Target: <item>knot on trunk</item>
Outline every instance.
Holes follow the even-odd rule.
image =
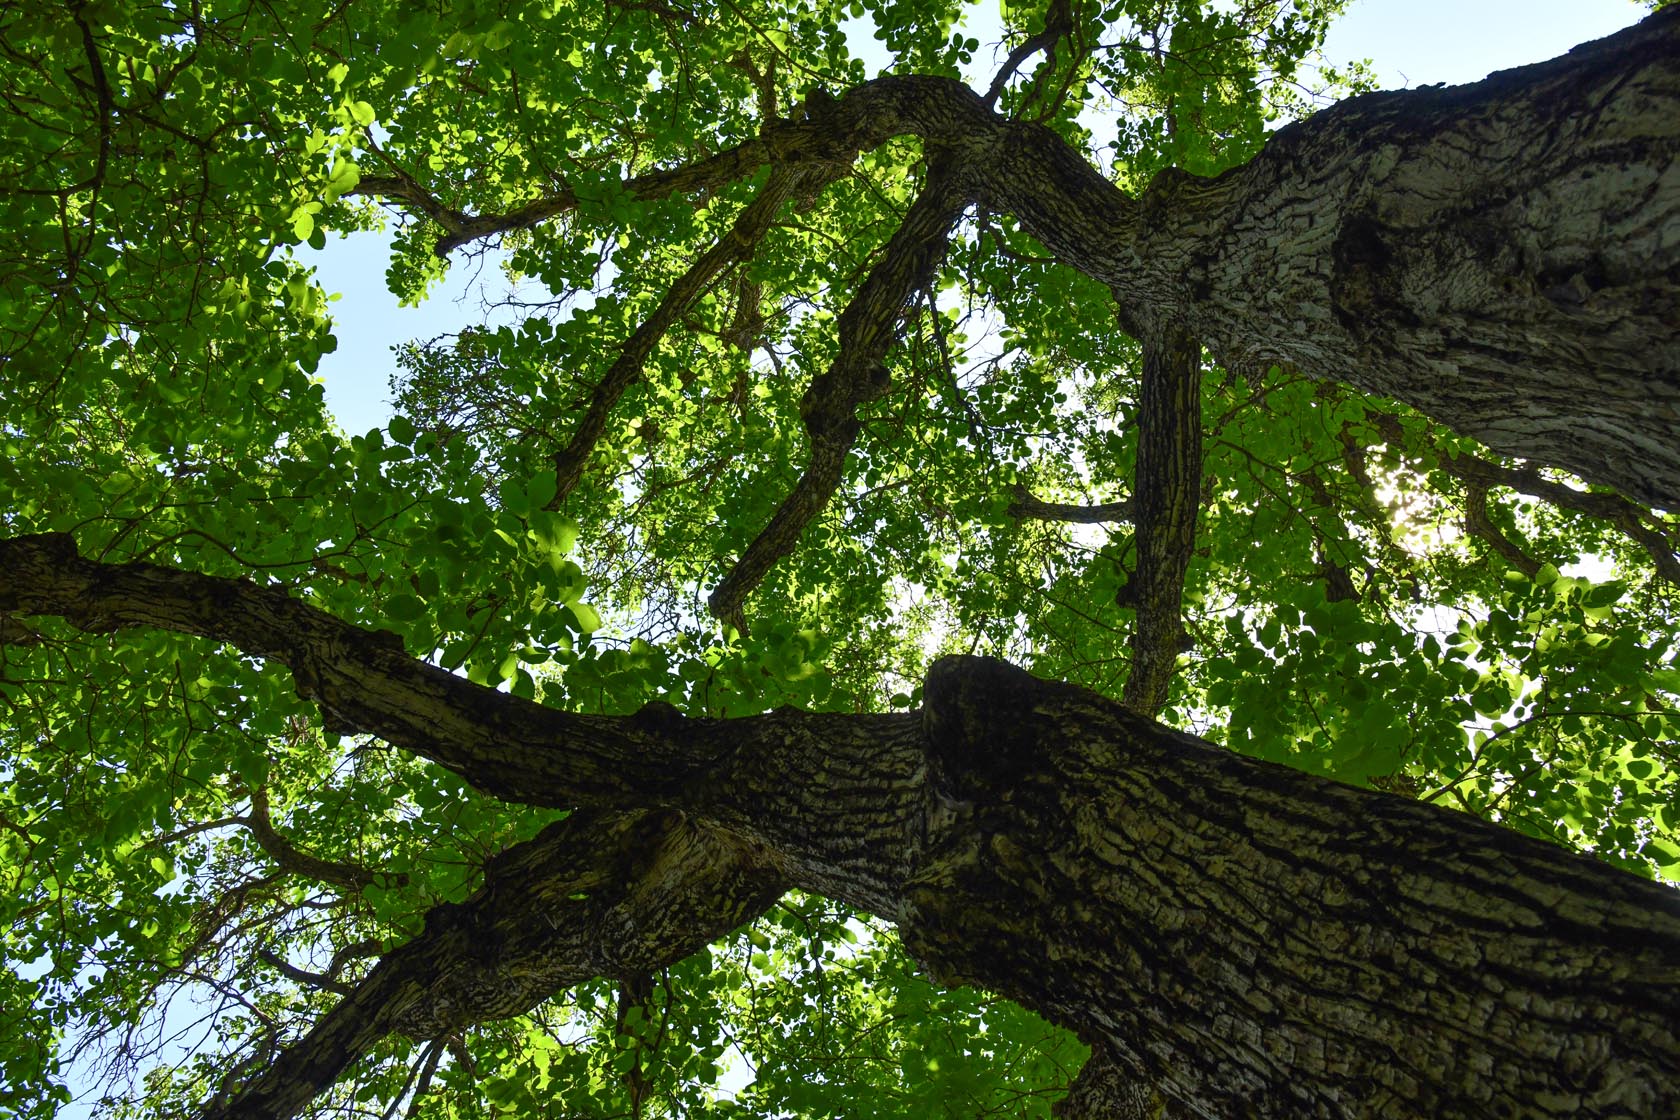
[[[940,658],[929,669],[924,686],[924,720],[931,780],[937,791],[961,801],[994,802],[1022,784],[1027,775],[1044,769],[1046,737],[1052,722],[1035,710],[1040,699],[1055,687],[1001,660],[969,655]]]

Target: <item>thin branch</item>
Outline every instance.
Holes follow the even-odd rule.
[[[325,974],[314,973],[294,965],[270,949],[265,948],[257,951],[256,957],[296,983],[306,987],[331,991],[341,995],[349,995],[354,989],[352,985],[339,981]]]
[[[1536,466],[1508,467],[1471,454],[1452,454],[1439,448],[1429,436],[1424,437],[1437,452],[1440,469],[1465,483],[1468,489],[1502,487],[1540,499],[1561,510],[1570,511],[1607,522],[1649,554],[1657,574],[1672,585],[1680,586],[1680,551],[1671,535],[1673,531],[1649,510],[1615,493],[1583,491],[1544,477]],[[1368,417],[1385,439],[1397,446],[1403,446],[1406,438],[1398,417],[1385,413]]]
[[[901,80],[866,83],[843,101],[836,101],[827,112],[801,121],[779,121],[754,139],[698,161],[629,178],[621,182],[616,191],[638,201],[717,190],[751,176],[763,165],[827,165],[831,175],[850,165],[857,151],[872,148],[903,131],[914,131],[903,112],[915,90]],[[470,214],[442,202],[404,171],[394,168],[391,175],[363,177],[349,194],[406,203],[446,231],[433,248],[440,258],[473,241],[534,226],[577,209],[583,200],[568,186],[500,213]]]
[[[750,259],[785,201],[795,193],[819,188],[835,176],[831,171],[776,169],[749,205],[739,213],[731,230],[708,249],[671,286],[653,313],[627,339],[618,356],[591,394],[590,402],[567,445],[553,457],[559,487],[548,508],[558,510],[579,483],[591,453],[608,425],[612,410],[625,391],[641,376],[646,360],[667,332],[705,293],[717,276],[732,264]]]
[[[995,76],[983,100],[987,108],[994,108],[1006,85],[1026,59],[1037,52],[1049,50],[1062,38],[1071,33],[1073,25],[1070,0],[1052,0],[1046,11],[1042,29],[1015,48],[1009,55]]]
[[[251,792],[252,814],[239,822],[246,826],[261,849],[284,871],[356,892],[374,883],[380,877],[374,872],[353,864],[320,858],[304,851],[275,829],[271,819],[267,789],[259,787]]]
[[[1482,540],[1512,567],[1532,579],[1543,566],[1503,533],[1490,519],[1487,512],[1487,486],[1478,482],[1467,483],[1465,502],[1464,525],[1466,531]]]
[[[801,415],[810,439],[810,455],[806,470],[770,520],[711,594],[708,605],[713,616],[745,632],[744,601],[777,562],[792,552],[802,531],[826,506],[842,478],[846,458],[861,428],[856,409],[885,394],[891,383],[883,360],[897,335],[906,303],[925,283],[944,256],[951,230],[968,203],[953,165],[937,154],[929,171],[928,182],[838,320],[839,353],[827,371],[814,378],[801,401]]]

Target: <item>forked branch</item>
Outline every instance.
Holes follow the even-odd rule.
[[[810,441],[810,456],[804,473],[773,516],[710,595],[709,608],[714,616],[744,630],[743,603],[775,564],[793,551],[804,528],[824,509],[841,481],[847,456],[862,426],[855,415],[858,407],[883,395],[891,386],[884,359],[897,337],[905,306],[913,294],[923,288],[945,254],[951,230],[967,204],[954,167],[935,156],[926,185],[838,320],[839,353],[827,371],[814,378],[801,403],[801,413]]]
[[[421,933],[383,958],[364,979],[304,1037],[282,1051],[265,1071],[202,1110],[201,1120],[290,1120],[393,1031],[417,1039],[445,1039],[474,1024],[512,1017],[584,980],[642,974],[680,960],[767,909],[786,889],[763,852],[674,812],[578,812],[491,860],[482,887],[463,904],[439,904],[427,912]]]

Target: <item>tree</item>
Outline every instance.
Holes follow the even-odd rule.
[[[143,1069],[115,1115],[702,1116],[1047,1113],[1069,1116],[1664,1116],[1680,1105],[1680,900],[1651,876],[1680,870],[1675,617],[1680,248],[1680,19],[1665,11],[1614,37],[1468,87],[1361,95],[1320,110],[1296,86],[1336,4],[1054,4],[1004,11],[1007,58],[980,94],[957,78],[978,48],[946,2],[861,3],[896,61],[874,78],[849,54],[837,4],[334,5],[297,2],[211,8],[82,4],[5,13],[1,129],[20,167],[5,187],[0,693],[4,695],[5,1109],[50,1116],[70,1058],[102,1054],[116,1083]],[[521,287],[512,318],[401,348],[390,424],[346,438],[310,377],[332,345],[330,309],[301,246],[394,220],[393,290],[416,299],[450,262],[498,244]],[[714,1093],[729,1046],[756,1065],[734,1100]]]

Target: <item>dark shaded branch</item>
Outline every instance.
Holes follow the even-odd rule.
[[[1075,149],[1046,127],[1001,118],[955,79],[894,75],[863,83],[799,121],[776,122],[755,139],[698,162],[627,179],[620,188],[638,200],[711,189],[746,178],[764,164],[849,163],[856,153],[906,133],[960,155],[974,182],[971,200],[1014,217],[1060,261],[1109,286],[1140,321],[1178,319],[1225,367],[1242,372],[1283,364],[1398,399],[1505,454],[1536,457],[1655,506],[1680,508],[1680,450],[1671,419],[1680,409],[1680,341],[1671,315],[1680,244],[1660,235],[1680,214],[1673,166],[1680,146],[1680,9],[1663,9],[1635,27],[1545,63],[1499,73],[1475,85],[1362,95],[1276,132],[1255,159],[1212,180],[1164,172],[1135,200],[1111,184]],[[579,199],[565,189],[502,214],[473,216],[442,207],[442,253],[475,238],[531,225],[576,208]],[[375,177],[357,190],[408,190]]]
[[[1097,524],[1132,521],[1134,516],[1133,503],[1130,498],[1114,502],[1088,505],[1050,502],[1039,498],[1023,485],[1017,484],[1012,487],[1012,500],[1006,511],[1007,516],[1024,520],[1040,520],[1087,524]]]
[[[1008,82],[1024,62],[1035,53],[1051,49],[1063,37],[1071,33],[1073,24],[1070,0],[1050,0],[1046,10],[1042,29],[1012,50],[996,74],[984,98],[987,109],[994,108]]]
[[[1520,1115],[1548,1120],[1673,1115],[1680,1106],[1680,898],[1671,889],[1463,814],[1259,762],[1168,729],[1085,689],[1040,681],[995,660],[946,657],[928,671],[923,712],[904,715],[777,713],[737,720],[694,720],[657,705],[615,720],[548,711],[404,658],[389,639],[345,625],[273,588],[138,565],[88,562],[59,534],[0,541],[0,611],[56,614],[88,632],[152,625],[237,643],[253,656],[288,659],[305,692],[472,770],[515,802],[581,790],[630,807],[582,810],[490,863],[482,890],[464,905],[433,908],[419,937],[383,959],[349,997],[218,1117],[289,1117],[385,1033],[448,1038],[463,1024],[516,1013],[586,975],[623,976],[699,946],[791,884],[897,922],[904,946],[939,984],[981,984],[1067,1026],[1194,1114],[1386,1118]]]
[[[701,22],[695,14],[685,9],[653,0],[606,0],[608,6],[628,11],[647,11],[665,20],[678,23],[686,27],[692,27]]]
[[[495,691],[408,656],[396,635],[354,627],[292,596],[281,586],[208,576],[145,563],[103,564],[82,558],[69,535],[45,534],[0,541],[0,612],[58,615],[81,630],[97,633],[132,627],[152,627],[224,641],[248,655],[277,661],[291,669],[299,694],[319,704],[331,730],[366,732],[449,768],[492,795],[514,802],[558,806],[642,799],[663,789],[675,793],[684,772],[705,761],[631,719],[562,712]]]
[[[259,846],[283,871],[356,892],[376,881],[376,873],[356,865],[320,858],[302,850],[273,827],[266,788],[259,788],[251,792],[251,815],[240,822],[246,826]]]
[[[427,913],[422,933],[384,957],[361,983],[302,1039],[283,1050],[265,1070],[232,1094],[227,1104],[207,1107],[201,1120],[291,1120],[389,1032],[420,1039],[445,1039],[474,1024],[518,1015],[577,983],[598,977],[642,975],[680,960],[767,909],[787,888],[765,851],[672,813],[579,812],[500,854],[486,868],[484,885],[463,904],[439,904]]]
[[[1532,579],[1543,566],[1503,533],[1490,519],[1487,512],[1487,488],[1484,484],[1473,482],[1466,485],[1464,526],[1467,531],[1488,545],[1513,568]]]
[[[1133,501],[1137,563],[1123,600],[1137,611],[1131,641],[1132,663],[1123,694],[1123,704],[1145,715],[1155,716],[1165,704],[1185,637],[1181,611],[1185,577],[1193,551],[1195,527],[1200,508],[1201,470],[1200,347],[1181,327],[1168,326],[1143,337],[1143,373],[1139,407],[1139,439]]]
[[[329,727],[341,733],[364,732],[448,768],[484,792],[510,803],[559,807],[670,808],[698,814],[776,846],[794,883],[883,917],[896,913],[897,884],[902,880],[920,744],[918,720],[910,714],[851,716],[782,711],[738,719],[690,718],[656,703],[629,717],[562,712],[470,681],[407,655],[395,635],[356,627],[289,595],[284,587],[192,573],[148,563],[105,564],[82,558],[67,534],[44,534],[0,540],[0,613],[55,615],[91,634],[143,626],[206,637],[290,668],[298,693],[320,705]],[[872,797],[864,814],[809,777],[839,769],[852,789]]]
[[[1447,453],[1431,439],[1429,444],[1437,450],[1440,468],[1472,489],[1502,487],[1540,499],[1553,507],[1606,521],[1646,551],[1658,575],[1670,583],[1680,587],[1680,554],[1666,527],[1652,512],[1617,494],[1584,491],[1544,477],[1536,466],[1506,467],[1475,455]],[[1386,439],[1397,446],[1404,446],[1405,436],[1397,416],[1385,413],[1368,417]]]
[[[1505,487],[1540,499],[1557,508],[1579,513],[1606,521],[1643,548],[1650,557],[1659,576],[1680,587],[1680,559],[1670,538],[1653,526],[1650,512],[1617,494],[1582,491],[1543,477],[1536,467],[1510,468],[1470,455],[1442,456],[1440,462],[1444,470],[1471,485]]]
[[[458,232],[470,219],[468,215],[441,202],[407,173],[399,169],[388,175],[363,175],[346,197],[363,196],[401,203],[410,209],[420,213],[451,234]],[[576,206],[573,199],[568,207],[556,211],[556,215]]]
[[[967,204],[950,162],[936,154],[924,188],[838,320],[839,353],[827,371],[814,377],[801,402],[801,415],[810,440],[809,459],[804,473],[779,508],[708,598],[712,615],[744,630],[744,601],[779,560],[791,553],[805,527],[827,504],[843,477],[845,460],[861,428],[856,408],[885,394],[891,383],[883,360],[896,337],[907,301],[926,284],[945,253],[951,229]]]
[[[559,487],[548,509],[559,509],[580,481],[589,458],[622,394],[640,377],[646,361],[670,327],[680,319],[708,289],[719,274],[734,263],[750,259],[783,204],[794,192],[817,189],[832,176],[811,170],[791,171],[778,168],[747,207],[738,215],[730,231],[696,259],[686,272],[672,284],[653,313],[628,337],[619,354],[595,388],[567,446],[553,457]]]
[[[1391,518],[1378,496],[1376,483],[1371,475],[1364,448],[1345,424],[1339,438],[1344,468],[1356,487],[1353,505],[1378,530],[1373,535],[1392,570],[1397,573],[1408,573],[1413,566],[1413,558],[1394,540]],[[1411,585],[1415,598],[1417,585],[1414,581]],[[1316,479],[1316,473],[1309,469],[1309,474]]]
[[[342,995],[350,995],[354,990],[353,986],[338,980],[331,975],[311,972],[294,965],[273,951],[265,948],[257,951],[256,957],[296,983],[306,987],[327,990]]]
[[[819,120],[784,121],[767,128],[759,137],[715,155],[677,167],[653,171],[624,180],[617,189],[637,202],[719,189],[753,176],[762,165],[826,165],[831,175],[847,167],[856,153],[910,130],[905,114],[920,86],[902,86],[903,80],[866,83],[846,98],[850,111],[841,116],[831,111]],[[473,215],[444,204],[406,173],[363,177],[350,194],[388,199],[414,207],[445,230],[434,249],[440,258],[475,240],[527,228],[576,210],[583,202],[571,188],[564,188],[500,213]]]

